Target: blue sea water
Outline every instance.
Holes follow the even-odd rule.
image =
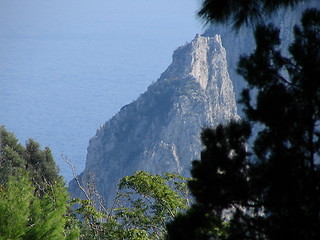
[[[148,85],[155,81],[170,63],[173,50],[193,38],[195,34],[203,31],[201,24],[196,17],[199,1],[195,0],[158,1],[142,0],[124,0],[120,1],[98,0],[0,0],[0,125],[5,125],[9,131],[13,131],[22,144],[29,138],[35,139],[42,147],[49,146],[52,150],[61,173],[68,182],[72,177],[71,170],[61,157],[62,154],[68,157],[75,165],[78,173],[84,169],[87,146],[90,138],[94,136],[97,128],[111,117],[123,106],[131,102],[147,89]]]

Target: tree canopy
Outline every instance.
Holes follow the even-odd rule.
[[[198,14],[205,22],[224,23],[230,22],[233,24],[234,28],[238,28],[245,24],[251,23],[254,25],[262,23],[262,20],[270,16],[274,12],[280,9],[289,8],[289,7],[294,8],[298,3],[306,1],[304,0],[248,0],[244,1],[234,0],[204,0],[201,8]]]
[[[32,139],[27,140],[25,148],[22,144],[20,144],[14,134],[6,130],[5,126],[1,126],[0,129],[0,184],[5,184],[9,177],[19,175],[21,170],[27,171],[38,194],[44,194],[48,186],[50,186],[56,182],[63,182],[63,180],[55,163],[51,150],[46,146],[43,151],[40,148],[40,144]]]
[[[135,174],[122,178],[119,183],[118,188],[118,192],[111,209],[98,208],[99,203],[95,202],[93,198],[88,200],[79,200],[80,206],[77,211],[84,220],[82,227],[83,233],[80,239],[87,239],[88,236],[91,239],[127,239],[134,240],[163,239],[167,232],[166,227],[166,223],[171,220],[180,212],[185,211],[188,207],[188,192],[186,184],[186,178],[180,176],[176,174],[168,173],[163,175],[153,174],[138,170]]]
[[[72,217],[68,214],[69,208],[67,202],[69,198],[63,179],[59,176],[58,171],[49,148],[41,150],[39,144],[33,140],[29,139],[25,147],[21,145],[12,133],[8,132],[4,127],[0,127],[0,239],[26,239],[42,240],[46,239],[51,240],[69,240],[76,239],[79,235],[78,229],[72,222]]]
[[[47,146],[43,151],[37,142],[31,139],[27,141],[26,146],[21,145],[12,133],[1,127],[0,132],[0,240],[15,239],[26,239],[43,240],[104,239],[112,240],[127,239],[134,240],[163,239],[167,233],[166,223],[171,220],[180,212],[185,211],[189,205],[189,194],[186,184],[187,179],[177,174],[167,173],[163,175],[151,174],[139,170],[134,175],[125,177],[119,182],[117,196],[111,209],[105,209],[103,200],[95,190],[93,185],[89,184],[88,200],[70,199],[63,180],[59,174],[50,150]]]

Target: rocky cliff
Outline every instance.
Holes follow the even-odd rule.
[[[252,31],[248,28],[241,28],[237,34],[229,27],[219,25],[212,26],[201,36],[197,35],[192,42],[177,49],[174,54],[172,63],[162,75],[159,80],[150,86],[147,91],[135,101],[121,109],[116,115],[97,130],[96,136],[91,139],[89,144],[85,171],[78,177],[85,183],[89,173],[95,176],[96,187],[108,202],[114,195],[117,182],[123,176],[132,174],[135,170],[144,170],[154,173],[169,171],[188,175],[191,161],[198,158],[201,150],[201,144],[199,138],[202,127],[212,126],[225,121],[238,118],[235,97],[238,98],[245,83],[236,72],[237,64],[240,54],[250,54],[255,46]],[[319,0],[310,0],[292,11],[279,11],[271,19],[281,30],[281,39],[285,42],[283,50],[286,49],[292,38],[292,27],[299,23],[302,10],[311,7],[319,7]],[[71,182],[70,189],[72,193],[79,196],[75,182]]]
[[[197,35],[192,42],[179,48],[174,52],[172,63],[156,82],[149,87],[147,91],[135,101],[125,106],[111,119],[98,129],[96,135],[90,140],[85,170],[79,177],[85,183],[89,173],[94,175],[96,187],[107,202],[111,200],[115,193],[117,182],[124,176],[133,174],[137,170],[144,170],[152,173],[175,172],[188,176],[192,159],[199,159],[201,150],[200,133],[203,127],[215,126],[219,123],[238,118],[237,110],[232,81],[230,79],[227,68],[226,52],[219,35],[208,37]],[[70,191],[76,195],[80,194],[74,182],[70,182]]]
[[[236,31],[228,25],[210,25],[203,35],[204,36],[212,36],[216,34],[220,35],[223,42],[223,46],[225,47],[229,74],[233,82],[234,90],[236,95],[236,99],[238,100],[243,89],[246,85],[245,81],[237,73],[237,64],[241,55],[248,55],[254,51],[255,43],[252,26],[246,27],[245,26]],[[283,51],[285,51],[291,43],[293,38],[293,28],[296,24],[300,24],[301,17],[304,10],[310,8],[320,8],[320,0],[309,0],[300,3],[294,8],[282,9],[277,11],[269,18],[265,20],[264,24],[272,23],[275,26],[280,29],[280,38],[282,41]],[[241,106],[238,106],[238,111],[241,116]]]

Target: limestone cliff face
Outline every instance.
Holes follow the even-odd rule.
[[[221,36],[227,55],[228,71],[232,80],[237,100],[239,101],[242,90],[246,85],[245,81],[242,78],[236,71],[240,55],[248,55],[252,53],[255,47],[255,42],[252,27],[243,27],[237,31],[234,31],[231,26],[221,25],[211,25],[202,36],[213,36],[217,34]],[[320,0],[307,0],[309,1],[304,1],[298,4],[298,6],[292,9],[283,9],[275,12],[270,18],[266,20],[265,24],[272,23],[280,30],[280,38],[282,41],[282,48],[284,52],[292,42],[293,38],[293,28],[296,24],[300,24],[301,17],[304,10],[310,8],[320,8]],[[241,106],[238,106],[238,111],[241,115]]]
[[[96,187],[108,203],[114,195],[118,181],[124,176],[133,174],[137,170],[144,170],[152,173],[175,172],[188,176],[192,159],[199,159],[201,150],[200,135],[202,127],[214,126],[232,119],[238,119],[237,110],[233,88],[227,69],[226,52],[222,44],[220,36],[206,37],[197,35],[192,42],[177,49],[174,53],[172,63],[156,82],[149,87],[147,91],[135,101],[125,106],[111,119],[98,129],[96,135],[90,141],[88,149],[86,166],[84,171],[79,177],[85,182],[89,173],[94,175]],[[70,188],[71,192],[77,195],[75,183],[71,181]]]

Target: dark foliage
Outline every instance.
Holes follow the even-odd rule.
[[[320,10],[310,9],[303,13],[301,25],[294,28],[294,40],[289,49],[289,57],[283,57],[280,46],[279,30],[271,25],[257,27],[255,32],[256,48],[252,55],[240,58],[238,72],[248,81],[248,88],[243,91],[242,98],[247,123],[234,123],[224,126],[219,126],[214,130],[204,130],[202,137],[205,148],[199,161],[194,161],[191,172],[194,179],[188,183],[196,202],[186,214],[181,215],[168,225],[168,239],[198,239],[259,240],[298,239],[303,240],[320,239],[320,95]],[[259,131],[254,141],[250,156],[246,151],[245,144],[250,132],[250,126],[258,127]]]
[[[27,171],[36,191],[39,195],[43,195],[49,186],[49,188],[57,182],[63,182],[62,177],[58,173],[58,169],[52,155],[51,150],[47,147],[43,150],[40,149],[40,145],[32,139],[27,140],[26,147],[21,145],[13,134],[9,132],[2,126],[0,129],[0,184],[5,184],[10,176],[15,177],[21,174],[21,170]]]
[[[303,0],[204,0],[201,9],[198,14],[204,21],[209,22],[226,23],[230,21],[236,29],[240,27],[245,24],[251,23],[254,25],[261,23],[262,20],[269,16],[274,12],[282,8],[294,7],[297,3],[305,1]]]
[[[250,134],[250,126],[245,123],[232,122],[226,126],[219,125],[215,130],[211,129],[204,130],[202,134],[202,139],[205,149],[202,153],[200,161],[193,161],[191,174],[193,178],[188,185],[191,192],[195,198],[195,202],[187,213],[179,216],[172,222],[167,225],[169,234],[169,239],[192,239],[197,240],[215,237],[225,238],[227,233],[223,218],[227,217],[225,210],[231,208],[236,204],[240,202],[245,202],[249,190],[248,186],[246,156],[246,142]]]
[[[259,194],[259,200],[263,203],[265,216],[262,225],[267,226],[265,234],[271,239],[320,239],[320,191],[319,151],[320,89],[320,12],[312,8],[304,13],[301,27],[295,27],[295,41],[290,47],[291,58],[286,58],[281,55],[279,48],[279,39],[278,30],[271,26],[258,28],[256,32],[256,39],[257,47],[255,53],[248,57],[244,57],[240,60],[239,71],[246,79],[250,88],[243,93],[243,101],[248,120],[261,124],[264,128],[259,133],[254,144],[254,151],[257,163],[252,166],[250,177],[255,184],[256,190]],[[257,96],[254,102],[250,100],[250,93],[257,90]]]

